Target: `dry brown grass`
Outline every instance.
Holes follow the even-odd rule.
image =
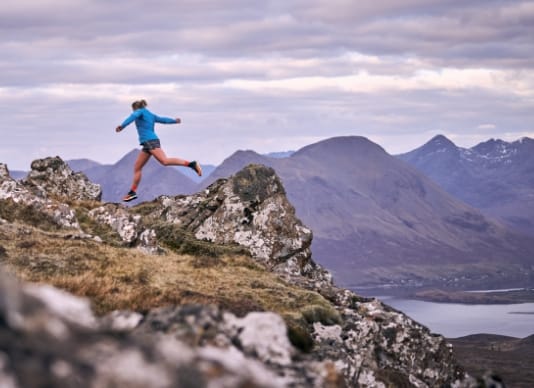
[[[119,309],[129,309],[143,312],[155,307],[191,303],[215,304],[239,315],[252,311],[275,311],[284,316],[289,325],[294,342],[304,342],[303,348],[309,343],[303,326],[313,321],[336,322],[340,316],[327,300],[318,294],[286,283],[247,256],[235,254],[214,255],[208,254],[189,255],[177,253],[169,249],[163,255],[150,255],[135,249],[86,240],[72,240],[62,231],[44,231],[34,227],[15,223],[0,225],[0,243],[4,252],[0,257],[0,262],[24,280],[50,284],[78,295],[90,298],[97,313],[102,314]]]

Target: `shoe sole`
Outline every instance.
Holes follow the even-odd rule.
[[[129,202],[138,198],[137,197],[136,195],[135,197],[123,198],[123,202]]]
[[[194,161],[187,166],[191,168],[197,173],[198,176],[202,176],[202,171],[201,167],[198,162]]]

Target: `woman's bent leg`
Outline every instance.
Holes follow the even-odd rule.
[[[164,152],[161,148],[157,148],[150,151],[153,156],[164,166],[184,166],[188,167],[192,169],[196,172],[198,176],[202,176],[202,170],[199,164],[195,161],[190,162],[179,158],[168,158]]]
[[[171,165],[180,166],[188,166],[189,162],[185,160],[178,158],[171,158],[167,157],[164,151],[160,148],[157,148],[150,151],[152,156],[154,156],[158,161],[160,163],[165,166],[173,166]]]

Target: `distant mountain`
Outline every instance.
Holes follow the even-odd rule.
[[[499,219],[524,233],[534,236],[534,139],[526,138],[513,142],[492,139],[469,149],[458,147],[444,136],[440,135],[435,137],[421,147],[407,153],[398,156],[431,178],[452,195],[481,210],[486,214]]]
[[[13,171],[9,171],[11,177],[14,179],[18,180],[24,178],[28,173],[27,171],[23,171],[15,170]]]
[[[359,287],[389,284],[402,285],[437,285],[463,288],[483,286],[528,283],[534,281],[531,266],[534,262],[534,242],[511,232],[505,227],[449,195],[424,175],[400,160],[386,153],[381,147],[362,137],[340,137],[326,140],[303,148],[287,158],[279,159],[262,156],[250,151],[237,152],[222,163],[204,184],[232,174],[248,163],[261,163],[273,167],[282,179],[289,198],[296,208],[297,214],[314,232],[313,253],[316,260],[334,272],[335,280],[343,285]]]
[[[103,193],[102,200],[110,202],[120,202],[122,198],[128,191],[132,182],[134,164],[139,152],[138,150],[132,150],[116,163],[112,165],[101,165],[95,162],[81,160],[68,161],[69,166],[76,171],[82,171],[94,182],[102,185]],[[143,169],[143,177],[138,192],[139,200],[135,202],[152,200],[160,195],[170,195],[189,194],[193,192],[196,186],[195,183],[180,172],[172,168],[162,166],[157,162],[152,157]],[[78,169],[73,168],[72,166],[78,167]]]
[[[225,160],[211,173],[209,177],[202,182],[199,186],[199,190],[207,186],[218,179],[226,178],[234,174],[248,164],[263,164],[268,166],[272,166],[278,160],[261,155],[251,150],[245,151],[237,151]]]
[[[89,169],[101,166],[103,165],[99,163],[89,159],[71,159],[73,160],[68,160],[67,163],[72,170],[76,172],[81,171],[85,171]]]
[[[284,158],[289,157],[296,151],[284,151],[282,152],[273,152],[265,154],[263,155],[265,156],[273,158]]]

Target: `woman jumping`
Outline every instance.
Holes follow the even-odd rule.
[[[161,148],[160,141],[154,130],[154,126],[156,122],[166,124],[178,124],[181,122],[180,117],[176,119],[158,116],[146,109],[147,104],[145,100],[132,102],[132,107],[133,113],[127,118],[116,129],[117,133],[121,131],[132,122],[135,121],[139,137],[139,141],[142,149],[138,156],[134,166],[134,173],[133,182],[130,190],[127,195],[123,197],[123,201],[128,202],[137,198],[136,192],[142,176],[141,171],[152,155],[156,158],[158,162],[165,166],[186,166],[196,171],[200,177],[202,174],[202,170],[199,164],[195,161],[189,162],[185,160],[177,158],[168,158]]]

